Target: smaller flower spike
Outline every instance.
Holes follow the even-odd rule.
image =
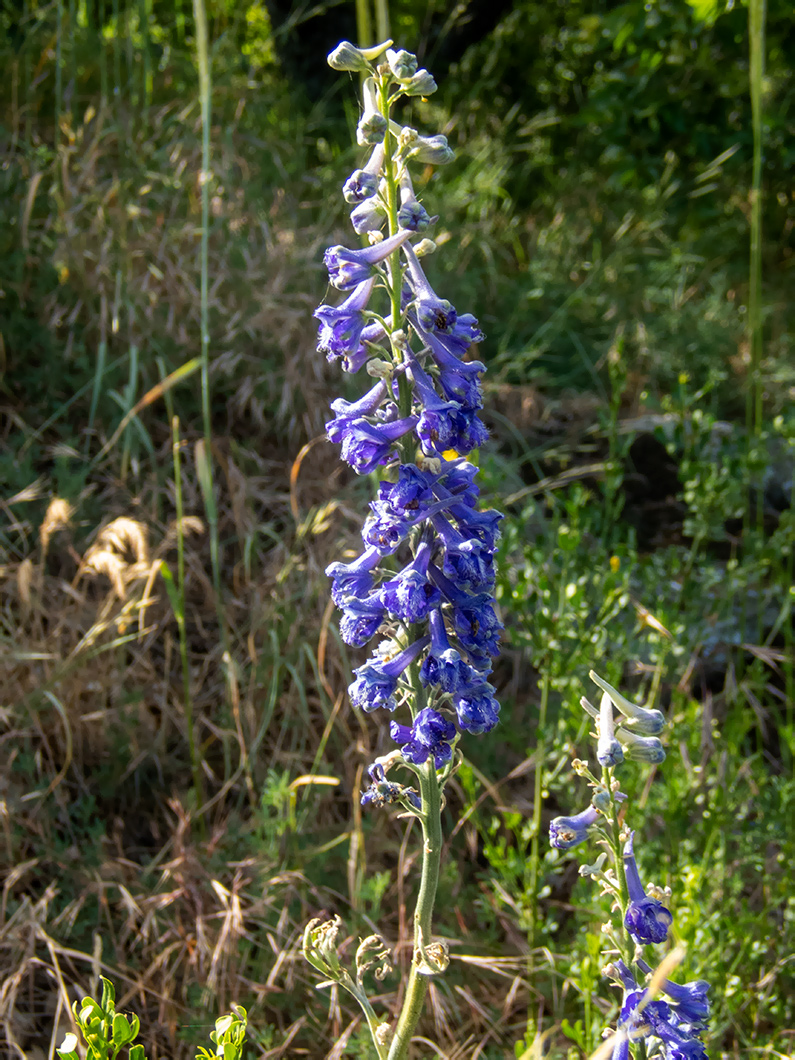
[[[324,262],[329,273],[329,282],[335,287],[341,290],[349,290],[371,277],[373,266],[379,263],[404,244],[413,233],[409,230],[401,231],[371,246],[355,250],[339,245],[327,249],[324,254]]]
[[[393,711],[396,707],[394,696],[400,675],[417,657],[428,644],[429,638],[425,636],[411,644],[408,648],[389,657],[379,654],[369,660],[361,667],[354,670],[357,679],[349,686],[348,692],[352,703],[368,713],[380,707]],[[391,647],[390,642],[386,642],[387,647]]]
[[[452,750],[450,743],[456,734],[455,726],[432,708],[425,708],[418,714],[411,727],[401,725],[395,722],[390,722],[390,734],[397,744],[402,745],[403,758],[416,765],[422,765],[431,755],[437,770],[452,759]]]
[[[589,805],[583,812],[571,817],[561,816],[557,817],[550,822],[550,844],[558,850],[568,850],[581,843],[587,839],[589,829],[596,821],[599,813],[593,805]]]
[[[656,944],[665,941],[673,920],[672,913],[657,900],[647,896],[641,883],[634,856],[633,842],[635,833],[632,831],[624,847],[623,860],[630,901],[625,914],[625,925],[634,941],[644,944]]]

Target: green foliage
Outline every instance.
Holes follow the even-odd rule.
[[[117,1011],[115,1005],[115,989],[110,980],[101,976],[102,994],[100,1003],[88,996],[73,1004],[73,1013],[84,1042],[85,1052],[81,1049],[76,1034],[68,1033],[56,1051],[61,1060],[114,1060],[122,1050],[127,1049],[128,1060],[146,1060],[144,1046],[136,1041],[140,1028],[140,1021],[137,1015],[128,1016]],[[210,1036],[213,1043],[213,1051],[200,1046],[195,1060],[214,1060],[217,1056],[225,1060],[241,1060],[246,1032],[247,1018],[246,1010],[236,1005],[231,1013],[219,1017]]]

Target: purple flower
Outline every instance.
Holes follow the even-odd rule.
[[[383,623],[385,615],[384,605],[377,599],[368,598],[363,600],[351,596],[343,603],[343,612],[339,622],[340,635],[346,644],[356,647],[362,647],[373,637]]]
[[[429,652],[420,669],[420,677],[424,685],[437,685],[443,692],[463,695],[479,682],[476,674],[457,651],[449,643],[441,610],[437,608],[430,613],[430,631],[431,643]]]
[[[437,567],[433,566],[429,570],[430,577],[441,590],[445,597],[453,606],[451,614],[455,633],[463,647],[469,652],[486,653],[491,656],[499,654],[499,634],[504,627],[499,621],[494,610],[493,598],[487,594],[471,595],[458,589]]]
[[[456,530],[451,525],[441,514],[432,517],[432,522],[445,546],[445,555],[442,570],[458,589],[476,592],[483,590],[489,590],[493,587],[495,578],[493,556],[492,552],[478,540],[466,538]]]
[[[665,941],[673,920],[672,913],[657,900],[647,896],[641,883],[635,860],[633,847],[634,831],[625,844],[623,857],[625,872],[630,900],[625,915],[625,924],[632,938],[637,942],[645,944],[656,944]]]
[[[589,828],[594,824],[598,817],[598,813],[594,805],[590,805],[579,814],[571,817],[561,816],[557,817],[550,822],[550,844],[558,850],[568,850],[581,843],[587,838]]]
[[[430,609],[438,605],[440,601],[439,589],[428,580],[428,566],[431,555],[431,549],[429,543],[421,543],[413,562],[397,575],[382,585],[379,591],[379,598],[388,611],[406,623],[415,623],[425,619]]]
[[[378,465],[387,463],[393,452],[394,442],[413,429],[418,419],[414,416],[386,424],[373,425],[363,418],[353,420],[346,423],[342,439],[341,456],[358,474],[366,474],[374,470]]]
[[[454,328],[457,318],[457,312],[450,302],[437,296],[427,279],[415,252],[408,244],[404,249],[408,264],[408,280],[413,296],[415,315],[420,327],[427,331],[437,333],[446,333]]]
[[[400,231],[394,235],[369,247],[353,250],[339,245],[327,249],[324,255],[324,261],[329,273],[329,282],[338,289],[347,290],[356,286],[372,276],[372,267],[385,259],[394,251],[404,244],[412,233],[408,231]]]
[[[386,352],[382,350],[373,350],[371,344],[376,344],[387,334],[383,324],[378,321],[373,321],[365,326],[361,334],[358,347],[342,359],[341,363],[344,371],[354,374],[378,352]]]
[[[450,447],[460,453],[465,454],[484,445],[488,440],[488,430],[479,418],[474,410],[468,410],[461,408],[451,414],[453,433],[450,438]]]
[[[390,510],[385,511],[383,505],[378,501],[370,503],[371,513],[367,518],[362,529],[362,537],[366,546],[375,548],[382,556],[391,554],[395,552],[414,524],[414,520],[394,515]]]
[[[326,575],[333,578],[331,593],[334,603],[339,607],[343,607],[348,597],[364,598],[373,587],[373,576],[371,572],[380,563],[381,556],[377,549],[369,548],[350,564],[345,564],[338,562],[330,564],[325,570]]]
[[[709,1016],[710,1005],[707,995],[711,985],[702,979],[684,984],[677,984],[665,978],[662,985],[662,989],[676,1004],[676,1016],[683,1023],[691,1025],[703,1025]],[[645,974],[650,974],[652,970],[644,960],[638,960],[638,966]]]
[[[396,709],[396,703],[394,697],[399,677],[411,662],[415,660],[428,643],[429,638],[425,636],[415,641],[404,650],[398,652],[390,657],[379,654],[370,659],[361,667],[354,670],[357,679],[349,686],[348,691],[352,704],[367,712],[371,712],[379,707],[392,711]]]
[[[411,359],[409,371],[414,385],[414,393],[422,409],[417,426],[417,434],[425,451],[431,454],[440,453],[451,447],[452,443],[458,439],[456,414],[462,410],[457,402],[444,401],[436,392],[430,379],[415,359]]]
[[[351,424],[363,417],[375,415],[387,396],[386,384],[382,379],[356,402],[349,402],[341,398],[335,399],[330,406],[335,415],[335,419],[326,423],[326,429],[329,440],[333,443],[338,444],[344,441],[345,435]]]
[[[422,470],[414,464],[402,464],[398,470],[398,480],[394,483],[384,481],[380,483],[378,494],[379,500],[388,506],[396,513],[403,515],[417,511],[422,503],[432,499],[431,486],[434,478],[432,474]]]
[[[431,755],[435,766],[439,768],[451,760],[452,752],[450,742],[456,735],[456,727],[431,708],[425,708],[418,714],[411,727],[401,725],[395,722],[390,722],[390,735],[402,748],[403,758],[416,765],[422,765]]]
[[[325,354],[329,361],[350,355],[358,349],[365,325],[364,310],[369,300],[375,281],[375,277],[368,277],[358,284],[352,294],[337,308],[323,304],[312,314],[322,322],[318,332],[318,352]]]
[[[465,537],[478,539],[490,550],[495,549],[500,537],[500,531],[499,524],[503,518],[503,514],[493,509],[479,511],[470,506],[462,504],[451,505],[450,512],[457,520],[459,530]]]
[[[493,686],[484,682],[474,688],[454,698],[454,704],[460,728],[473,734],[487,733],[497,725],[499,719],[500,705],[496,699]]]

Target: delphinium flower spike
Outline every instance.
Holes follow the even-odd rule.
[[[604,972],[622,988],[623,998],[612,1046],[612,1060],[629,1060],[629,1056],[661,1056],[668,1060],[706,1060],[707,1056],[701,1037],[709,1018],[708,984],[702,981],[679,986],[652,969],[660,961],[652,956],[648,963],[642,955],[645,947],[658,947],[667,942],[674,918],[666,903],[671,892],[643,885],[635,856],[635,832],[628,829],[625,822],[627,796],[620,790],[616,770],[626,759],[658,765],[666,756],[658,735],[666,721],[661,711],[637,706],[592,670],[590,676],[603,693],[598,711],[584,696],[580,703],[596,724],[596,756],[601,768],[601,777],[593,776],[586,763],[578,759],[574,764],[576,774],[587,778],[593,790],[591,804],[574,817],[557,816],[550,824],[551,846],[564,852],[586,842],[593,834],[612,854],[613,872],[605,871],[606,852],[602,852],[594,865],[581,865],[580,875],[594,877],[612,898],[622,917],[619,926],[610,925],[606,933],[616,947]],[[659,999],[644,985],[648,977],[671,1001]]]
[[[441,974],[447,963],[444,945],[432,939],[431,916],[440,869],[442,789],[460,762],[459,741],[489,731],[498,723],[500,706],[489,678],[502,627],[493,594],[500,513],[478,509],[477,465],[465,457],[488,439],[480,416],[484,363],[466,359],[470,346],[484,339],[473,314],[459,312],[431,288],[418,255],[436,249],[432,241],[420,238],[436,222],[420,199],[428,167],[449,163],[454,155],[444,135],[424,135],[395,121],[392,108],[401,97],[428,96],[437,86],[412,53],[386,45],[364,51],[344,42],[328,58],[333,68],[364,73],[362,110],[356,136],[367,155],[342,186],[353,229],[368,240],[366,247],[333,246],[324,255],[330,284],[347,297],[318,307],[318,353],[353,374],[365,368],[375,380],[358,400],[334,399],[326,433],[356,474],[380,473],[382,479],[362,521],[363,552],[354,560],[329,564],[332,597],[340,612],[340,634],[345,643],[361,648],[380,634],[378,646],[356,670],[348,691],[353,706],[368,713],[384,710],[393,715],[388,731],[396,747],[369,767],[371,783],[361,802],[374,810],[395,805],[419,818],[423,833],[422,876],[415,918],[414,961],[393,1040],[381,1025],[373,1040],[380,1057],[405,1058],[431,974]],[[393,777],[400,766],[415,782],[408,788]]]

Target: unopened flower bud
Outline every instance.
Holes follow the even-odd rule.
[[[362,116],[357,127],[357,142],[362,146],[370,144],[375,145],[382,142],[387,128],[387,120],[378,109],[375,83],[374,78],[370,77],[365,80],[363,88],[363,100],[364,108]]]
[[[414,252],[418,258],[422,258],[435,252],[437,245],[434,241],[428,238],[424,238],[419,243],[414,246]]]
[[[383,44],[367,49],[360,49],[347,41],[342,41],[327,57],[328,64],[334,69],[340,71],[369,72],[371,68],[370,63],[380,55],[392,42],[388,41]]]
[[[661,711],[638,706],[630,701],[616,689],[598,675],[595,671],[591,670],[589,676],[611,700],[614,705],[625,717],[635,732],[648,736],[656,735],[664,728],[665,718]]]
[[[630,760],[652,764],[659,764],[663,762],[666,756],[664,748],[660,740],[656,737],[648,737],[637,735],[625,727],[621,727],[616,734],[624,749],[626,755]]]
[[[447,139],[443,134],[427,137],[417,136],[409,151],[409,156],[421,162],[437,165],[446,164],[453,160],[455,156],[453,151],[449,146]]]
[[[411,97],[426,97],[434,93],[437,89],[437,85],[432,75],[427,70],[423,69],[416,72],[409,81],[401,86],[404,94]]]
[[[391,48],[386,51],[386,57],[390,70],[395,78],[399,81],[409,81],[417,71],[418,61],[416,56],[405,50],[395,51]]]
[[[355,207],[350,216],[353,227],[358,235],[375,232],[381,229],[386,218],[386,210],[383,204],[377,197],[376,195],[365,200]]]

